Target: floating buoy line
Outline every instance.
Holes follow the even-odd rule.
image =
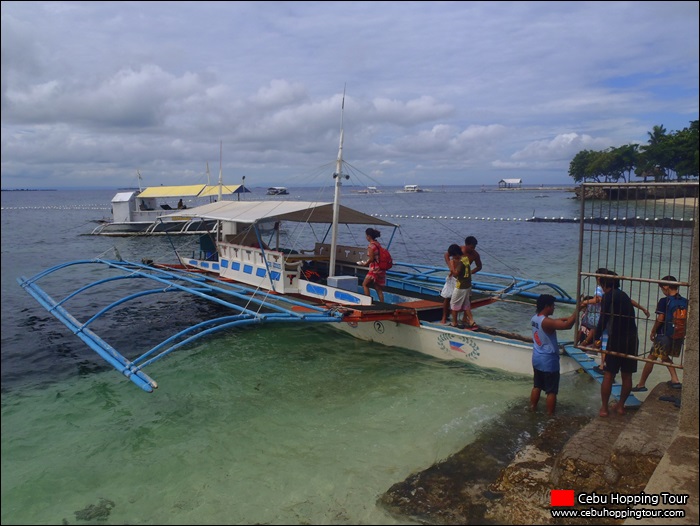
[[[554,223],[580,223],[580,218],[550,217],[503,217],[471,216],[415,215],[403,214],[369,214],[374,217],[386,219],[415,219],[469,221]],[[693,227],[693,218],[682,218],[642,217],[638,216],[629,218],[625,217],[591,217],[584,217],[584,224],[604,224],[626,226],[653,226],[666,228],[681,227]],[[103,204],[88,204],[84,205],[70,205],[62,206],[58,205],[44,206],[7,207],[0,207],[0,210],[98,210],[105,211],[111,209]]]
[[[441,220],[460,220],[506,222],[565,223],[580,223],[580,218],[550,217],[530,217],[526,218],[506,217],[460,216],[403,215],[401,214],[370,214],[374,217],[386,219],[418,219]],[[693,227],[693,219],[676,218],[642,217],[638,216],[629,218],[625,217],[620,218],[616,217],[596,217],[590,216],[583,219],[584,223],[591,224],[605,224],[629,226],[687,227]]]
[[[110,207],[107,207],[103,204],[86,204],[84,205],[67,205],[63,206],[59,205],[43,206],[33,206],[11,207],[1,207],[0,210],[110,210]]]

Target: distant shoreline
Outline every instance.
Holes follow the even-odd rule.
[[[33,192],[34,191],[57,191],[57,189],[47,188],[27,189],[21,189],[17,188],[19,189],[1,189],[2,192],[14,192],[23,191],[21,192],[29,191]]]
[[[488,192],[497,191],[565,191],[574,192],[577,188],[573,186],[543,186],[541,187],[530,187],[508,188],[484,188],[483,190]]]
[[[656,203],[661,202],[665,206],[682,206],[697,207],[697,197],[677,197],[679,198],[663,199],[658,199]]]

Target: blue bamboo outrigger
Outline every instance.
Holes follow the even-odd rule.
[[[535,300],[542,292],[543,287],[548,288],[548,292],[555,296],[557,302],[567,304],[576,304],[576,300],[570,294],[557,284],[502,274],[480,271],[479,276],[488,278],[489,281],[485,281],[474,279],[472,287],[473,292],[501,297],[508,295]],[[438,294],[445,281],[445,268],[427,265],[408,263],[399,263],[396,270],[387,270],[387,286],[408,292],[423,294]]]
[[[221,281],[210,276],[174,270],[163,270],[139,263],[99,259],[68,262],[52,267],[31,278],[20,277],[17,282],[34,298],[94,351],[117,370],[145,391],[152,392],[158,384],[144,372],[144,368],[174,351],[200,338],[230,328],[271,321],[280,322],[304,321],[329,323],[341,321],[342,315],[337,309],[318,307],[296,301],[292,297],[279,296],[270,301],[263,297],[256,296],[255,291],[247,287]],[[188,293],[231,309],[237,314],[223,316],[201,322],[176,333],[134,359],[129,359],[92,331],[90,326],[98,319],[118,306],[148,295],[170,293],[179,291]],[[142,279],[157,286],[132,293],[108,304],[84,322],[79,321],[64,308],[66,303],[93,288],[116,281]],[[61,270],[78,265],[84,266],[93,265],[116,271],[119,275],[97,280],[80,287],[59,300],[54,299],[38,285],[39,281]]]

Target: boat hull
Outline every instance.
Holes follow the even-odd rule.
[[[423,322],[418,327],[391,321],[375,321],[371,323],[356,323],[355,321],[329,324],[332,328],[340,330],[358,339],[406,349],[428,355],[441,360],[454,360],[469,363],[482,368],[493,369],[520,375],[532,375],[532,345],[485,333],[453,329],[446,326]],[[581,366],[567,355],[561,354],[560,370],[563,375],[578,370]]]
[[[151,235],[163,235],[167,234],[176,235],[198,235],[210,233],[216,225],[216,221],[162,220],[151,222],[108,222],[102,224],[92,231],[91,235],[122,236]]]

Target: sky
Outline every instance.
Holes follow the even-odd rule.
[[[252,187],[331,185],[342,126],[346,184],[366,186],[496,185],[501,178],[520,178],[524,184],[573,184],[567,168],[579,150],[600,150],[632,143],[646,144],[653,127],[661,124],[669,133],[687,128],[699,116],[699,2],[687,2],[404,2],[2,2],[1,188],[135,187],[141,174],[143,185],[217,183],[220,172],[225,183]]]

